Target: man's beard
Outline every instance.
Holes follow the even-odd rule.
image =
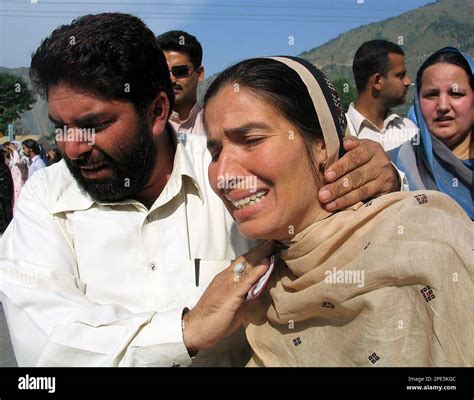
[[[122,146],[122,152],[114,158],[101,151],[92,155],[92,153],[88,153],[81,159],[75,160],[71,160],[64,154],[65,161],[71,173],[78,183],[95,201],[102,202],[114,202],[131,197],[142,191],[151,176],[157,155],[157,146],[153,141],[152,134],[146,123],[144,116],[141,116],[138,128],[133,134],[133,139],[124,149]],[[91,165],[101,165],[105,163],[112,173],[110,177],[94,180],[88,179],[83,176],[80,167]]]

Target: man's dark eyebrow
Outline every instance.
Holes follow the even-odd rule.
[[[77,126],[87,126],[102,120],[105,118],[110,118],[110,113],[105,112],[101,113],[92,113],[86,114],[72,121]],[[50,121],[57,125],[63,125],[64,123],[63,121],[59,120],[57,120],[49,114],[48,115],[48,119],[49,117]]]
[[[86,126],[91,125],[106,118],[110,118],[110,113],[104,112],[102,113],[93,113],[87,114],[78,118],[73,121],[76,126]]]

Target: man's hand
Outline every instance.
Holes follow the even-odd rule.
[[[347,152],[344,156],[332,165],[325,173],[325,179],[328,184],[321,188],[318,194],[319,199],[326,211],[333,211],[345,208],[367,199],[400,190],[400,185],[398,179],[398,173],[391,163],[380,143],[365,139],[360,140],[355,137],[344,138],[344,148]]]
[[[269,269],[269,256],[275,252],[275,242],[267,241],[257,246],[242,256],[238,258],[225,270],[215,276],[195,307],[183,316],[183,334],[184,344],[190,353],[213,346],[224,337],[234,331],[243,321],[245,308],[243,304],[248,292],[257,281]],[[233,268],[239,263],[245,263],[245,271],[241,274],[234,273]]]

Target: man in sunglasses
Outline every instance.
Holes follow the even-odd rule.
[[[183,31],[175,31],[177,30],[164,33],[157,38],[158,42],[164,53],[169,67],[171,80],[175,97],[175,106],[169,120],[179,137],[184,134],[194,134],[205,135],[205,131],[202,123],[202,110],[197,101],[197,91],[198,83],[204,79],[204,67],[201,65],[202,61],[202,47],[198,40],[193,36]]]

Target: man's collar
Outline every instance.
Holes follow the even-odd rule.
[[[354,103],[350,103],[347,113],[352,124],[357,134],[359,134],[362,128],[364,122],[370,125],[376,129],[381,130],[377,127],[368,119],[355,108]],[[398,119],[403,120],[398,114],[392,113],[389,111],[387,116],[384,120],[384,129],[391,123]]]
[[[196,102],[192,108],[191,109],[188,116],[184,121],[180,119],[179,114],[178,112],[174,111],[171,113],[170,120],[178,124],[184,124],[188,121],[193,120],[197,117],[196,116],[202,109],[197,102]]]
[[[178,194],[181,189],[184,175],[189,177],[193,183],[202,202],[204,202],[204,200],[190,155],[184,144],[178,140],[172,127],[168,123],[167,128],[167,134],[170,134],[176,146],[176,149],[172,173],[165,187],[160,195],[153,204],[152,209],[155,209],[165,204]],[[52,208],[52,213],[57,213],[69,211],[73,211],[86,210],[94,204],[116,206],[133,204],[140,207],[141,203],[133,199],[125,199],[121,201],[113,202],[99,202],[94,200],[86,191],[82,189],[69,171],[65,165],[70,183],[60,196]]]
[[[178,194],[181,189],[183,180],[182,177],[185,176],[189,177],[196,188],[201,201],[204,202],[204,199],[190,154],[188,149],[186,146],[187,135],[183,135],[183,141],[179,140],[176,133],[170,124],[167,124],[167,131],[171,136],[176,146],[176,149],[172,173],[168,182],[163,191],[153,205],[152,208],[156,208],[166,203],[170,199]]]
[[[366,119],[359,111],[355,109],[354,103],[350,103],[349,107],[347,112],[349,121],[348,122],[352,124],[355,130],[355,134],[359,134],[361,125]]]

